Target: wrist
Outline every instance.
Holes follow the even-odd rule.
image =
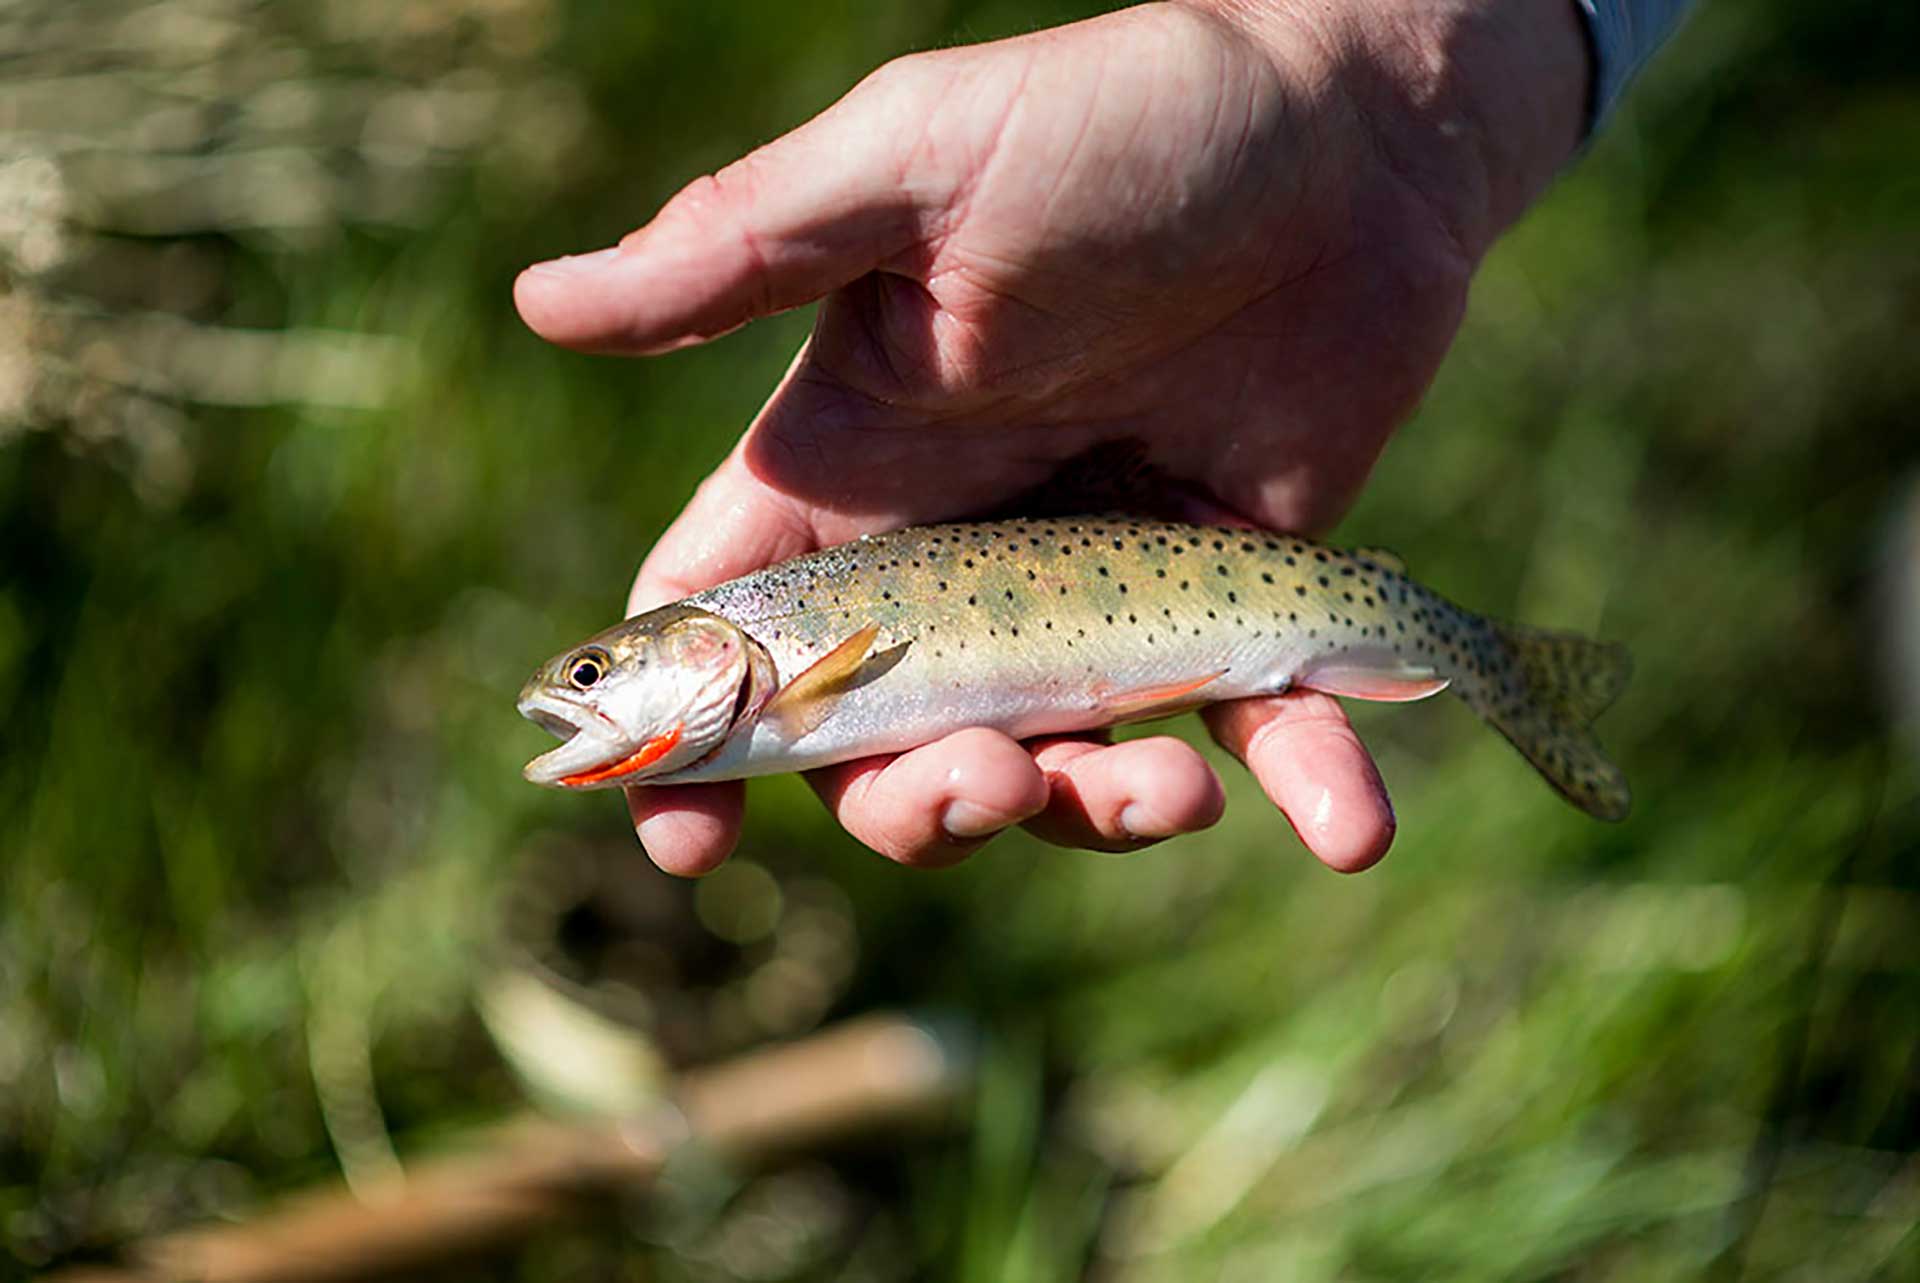
[[[1350,102],[1386,165],[1429,203],[1464,253],[1477,261],[1501,231],[1518,219],[1575,153],[1584,131],[1592,66],[1573,0],[1184,0],[1188,5],[1232,24],[1257,43],[1289,79],[1306,66],[1324,68],[1324,80]]]

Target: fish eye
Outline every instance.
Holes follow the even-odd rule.
[[[577,689],[585,690],[595,685],[605,676],[609,666],[607,658],[603,653],[596,651],[583,651],[571,658],[567,667],[567,681]]]

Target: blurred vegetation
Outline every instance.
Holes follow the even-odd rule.
[[[1613,828],[1578,817],[1457,707],[1363,711],[1403,824],[1393,859],[1355,880],[1316,868],[1243,779],[1219,831],[1116,861],[1009,840],[950,874],[908,874],[854,849],[792,780],[757,785],[747,858],[838,889],[860,938],[836,1013],[882,1003],[962,1009],[988,1040],[974,1124],[949,1140],[835,1156],[616,1213],[492,1263],[499,1277],[1119,1279],[1889,1279],[1920,1274],[1920,813],[1872,634],[1875,552],[1910,468],[1920,387],[1920,20],[1911,6],[1721,0],[1699,12],[1598,145],[1493,257],[1441,382],[1340,534],[1400,549],[1427,582],[1486,610],[1628,640],[1640,671],[1603,730],[1637,786],[1635,817]],[[516,775],[543,735],[514,717],[511,697],[532,663],[613,617],[639,555],[770,388],[808,322],[798,315],[656,362],[597,361],[546,349],[517,324],[506,287],[523,263],[612,242],[686,180],[803,119],[890,55],[1079,17],[1093,5],[967,0],[881,5],[497,0],[451,5],[20,0],[0,15],[0,1194],[0,1273],[100,1258],[135,1234],[254,1209],[282,1190],[372,1170],[519,1099],[472,1003],[494,964],[501,902],[558,847],[596,849],[697,909],[639,856],[616,801],[547,796]]]

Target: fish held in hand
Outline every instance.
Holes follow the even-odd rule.
[[[1590,724],[1623,689],[1631,668],[1624,648],[1574,635],[1501,624],[1464,610],[1412,580],[1389,553],[1339,550],[1270,532],[1093,516],[925,526],[870,537],[781,563],[625,621],[547,662],[522,689],[519,711],[566,741],[527,764],[528,780],[565,789],[712,781],[799,770],[920,746],[969,726],[990,726],[1018,738],[1082,731],[1167,715],[1213,702],[1306,689],[1366,700],[1405,702],[1450,689],[1500,732],[1573,804],[1601,819],[1622,819],[1630,805],[1626,781],[1601,748]]]

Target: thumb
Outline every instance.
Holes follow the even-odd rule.
[[[706,341],[760,317],[810,302],[895,258],[921,239],[921,211],[939,206],[941,183],[906,180],[909,134],[925,116],[916,106],[923,77],[898,74],[898,63],[885,66],[817,118],[709,176],[698,178],[672,198],[652,221],[610,249],[533,265],[515,283],[515,302],[528,326],[551,342],[592,352],[652,353]]]

